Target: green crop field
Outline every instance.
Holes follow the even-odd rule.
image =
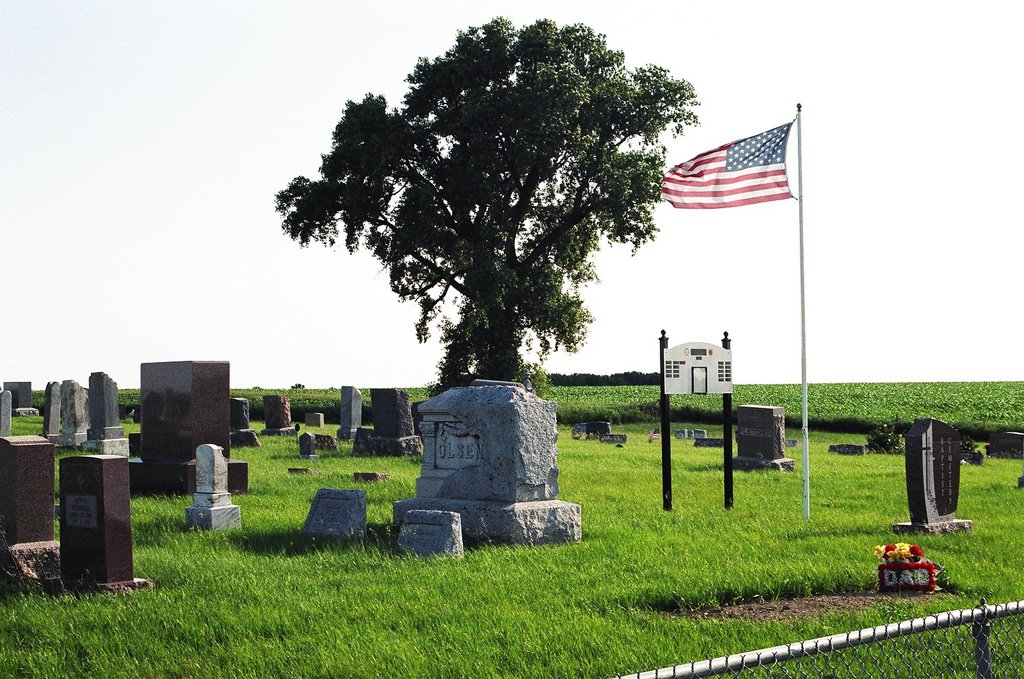
[[[646,441],[654,419],[614,427],[630,436],[623,448],[569,437],[567,425],[559,427],[560,498],[583,506],[583,541],[575,545],[523,548],[478,544],[461,559],[419,559],[395,554],[391,503],[414,495],[419,459],[354,457],[348,444],[316,461],[298,460],[295,439],[262,437],[262,448],[235,449],[232,456],[250,463],[250,494],[233,496],[242,511],[242,529],[211,533],[184,530],[185,497],[149,497],[132,499],[136,576],[153,579],[154,590],[119,596],[47,596],[38,585],[0,583],[0,667],[6,677],[268,677],[598,677],[655,668],[891,622],[931,612],[1024,598],[1024,532],[1021,525],[1020,460],[988,459],[982,467],[963,467],[958,516],[974,520],[973,533],[918,537],[926,554],[945,567],[944,593],[928,597],[892,598],[858,612],[829,611],[809,617],[775,622],[712,619],[689,613],[709,605],[871,589],[875,579],[873,545],[894,540],[890,525],[908,519],[902,456],[841,456],[827,453],[829,443],[863,443],[863,434],[811,431],[811,521],[803,521],[800,455],[796,473],[736,473],[734,510],[722,509],[721,451],[673,443],[674,510],[661,510],[660,444]],[[887,395],[889,406],[869,410],[858,385],[821,385],[857,413],[870,413],[880,421],[942,415],[954,422],[975,420],[980,412],[1021,413],[1021,406],[980,408],[995,387],[936,392],[951,398],[932,404],[925,396]],[[299,533],[314,494],[320,487],[364,489],[367,493],[369,537],[359,544],[313,539]],[[621,388],[600,388],[606,391],[554,391],[560,407],[641,408],[652,392],[641,387],[624,405],[607,395]],[[735,402],[781,403],[792,414],[793,387],[750,388],[749,397],[738,387]],[[375,485],[353,482],[353,471],[388,472],[392,480]],[[41,418],[14,418],[14,434],[39,433]],[[996,401],[1013,402],[1021,385],[1014,382]],[[314,467],[321,475],[290,475],[288,467]],[[677,419],[672,426],[700,426],[717,436],[717,427]],[[330,425],[313,432],[334,433]]]

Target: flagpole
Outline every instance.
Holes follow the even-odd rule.
[[[802,384],[801,394],[802,410],[803,481],[803,518],[808,522],[810,518],[809,448],[808,429],[807,361],[806,356],[806,312],[805,289],[804,254],[804,235],[802,169],[801,104],[798,103],[796,117],[798,168],[798,202],[799,224],[800,288],[801,312],[801,362]]]

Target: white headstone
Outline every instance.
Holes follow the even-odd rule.
[[[196,491],[193,495],[193,505],[186,508],[186,527],[207,530],[218,530],[241,527],[240,508],[231,502],[231,495],[228,491],[227,468],[227,459],[223,454],[223,447],[211,444],[202,444],[196,448]]]

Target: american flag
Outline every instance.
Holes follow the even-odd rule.
[[[662,198],[677,208],[703,209],[733,207],[784,199],[792,197],[788,184],[785,164],[786,146],[792,122],[757,135],[729,143],[695,157],[672,168],[663,178]]]

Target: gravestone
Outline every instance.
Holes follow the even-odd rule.
[[[315,446],[317,450],[323,450],[338,451],[338,445],[336,440],[333,436],[326,434],[315,434]]]
[[[833,444],[829,446],[829,452],[846,455],[865,455],[865,446],[856,444]]]
[[[303,459],[314,460],[319,459],[319,456],[316,452],[316,438],[312,433],[304,432],[299,438],[299,457]]]
[[[693,439],[694,443],[694,447],[701,447],[724,448],[725,443],[724,438],[712,437],[705,437],[701,438],[697,438]]]
[[[303,533],[315,536],[345,539],[364,539],[366,535],[366,492],[359,490],[342,490],[323,488],[317,491],[302,530]]]
[[[741,405],[737,410],[737,456],[733,458],[733,468],[739,470],[774,470],[790,472],[795,470],[795,460],[785,457],[785,419],[783,407],[752,405]]]
[[[204,443],[196,449],[196,491],[193,495],[193,504],[185,509],[186,528],[194,528],[202,530],[221,530],[241,527],[240,508],[232,503],[231,494],[228,489],[228,466],[221,447]]]
[[[59,572],[59,545],[54,540],[54,481],[55,459],[54,444],[39,436],[18,436],[14,437],[0,437],[0,573],[18,574],[22,577],[37,579],[56,576]]]
[[[420,454],[422,447],[421,438],[414,433],[414,429],[409,395],[407,391],[396,389],[371,389],[371,403],[374,427],[364,436],[360,436],[358,431],[353,446],[353,455],[382,455],[395,456]]]
[[[90,375],[89,385],[89,413],[90,425],[87,431],[87,439],[82,444],[82,450],[103,454],[129,456],[129,444],[120,422],[117,384],[103,372],[95,372]]]
[[[575,424],[573,428],[572,437],[575,438],[600,439],[601,436],[611,434],[611,423],[603,421],[593,421],[589,422]]]
[[[799,443],[798,439],[788,438],[785,441],[785,448],[796,448]]]
[[[579,505],[558,500],[557,430],[554,403],[543,400],[519,386],[500,384],[494,386],[462,387],[451,389],[421,404],[424,451],[421,474],[416,484],[416,497],[394,503],[394,524],[401,525],[406,512],[421,509],[459,512],[464,533],[466,537],[510,544],[548,544],[579,541],[581,534],[581,510]]]
[[[616,444],[621,445],[627,442],[627,434],[605,434],[600,436],[599,440],[603,443]]]
[[[50,582],[51,588],[58,590],[62,587],[74,591],[125,592],[152,587],[151,581],[134,577],[130,505],[128,459],[120,456],[91,455],[67,457],[60,460],[59,486],[60,492],[61,583]]]
[[[259,447],[260,443],[255,431],[250,427],[249,404],[248,398],[230,398],[230,442],[232,447]]]
[[[12,429],[12,405],[13,399],[12,392],[5,390],[0,392],[0,436],[10,436]]]
[[[59,446],[69,448],[78,448],[87,438],[87,432],[89,425],[88,391],[73,380],[65,380],[61,385],[61,430]]]
[[[12,401],[11,406],[12,412],[22,410],[22,416],[39,416],[38,410],[34,409],[32,405],[32,399],[31,382],[3,382],[3,390],[12,392]]]
[[[353,472],[353,480],[357,482],[375,483],[390,480],[391,476],[387,473],[373,472]]]
[[[990,457],[1020,459],[1024,456],[1024,433],[1020,432],[999,432],[991,434],[988,449],[988,453]]]
[[[397,551],[423,557],[439,555],[462,557],[464,553],[460,515],[456,512],[429,510],[411,510],[404,515],[397,543]]]
[[[304,417],[304,422],[307,427],[323,427],[325,422],[323,413],[306,413]]]
[[[338,440],[350,440],[354,438],[357,429],[361,428],[362,420],[362,401],[360,389],[349,386],[341,387],[340,398],[340,426],[337,432]]]
[[[225,361],[178,361],[172,362],[142,363],[141,368],[141,449],[139,461],[133,461],[130,468],[132,494],[156,493],[184,495],[196,492],[195,453],[200,444],[219,445],[228,461],[228,486],[231,493],[245,493],[248,489],[248,465],[243,461],[230,459],[230,426],[229,363]]]
[[[292,422],[291,415],[290,398],[282,395],[265,395],[263,399],[264,417],[265,428],[260,433],[264,435],[281,436],[295,436],[297,431]]]
[[[54,381],[48,383],[44,392],[43,417],[43,436],[50,442],[55,444],[59,443],[61,430],[61,404],[60,391],[61,383]]]
[[[958,502],[960,474],[960,436],[956,429],[941,421],[929,418],[919,418],[905,435],[905,461],[907,494],[911,520],[907,523],[893,524],[893,530],[897,533],[948,533],[969,531],[973,525],[970,520],[955,519],[955,513]]]

